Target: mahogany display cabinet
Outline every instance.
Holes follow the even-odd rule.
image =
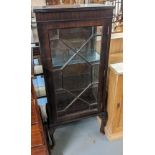
[[[44,74],[47,98],[48,102],[47,105],[48,125],[51,137],[52,139],[54,130],[57,126],[77,120],[90,117],[91,116],[100,116],[102,120],[101,128],[104,133],[104,128],[107,119],[106,104],[106,98],[107,94],[106,89],[106,83],[108,64],[109,50],[113,12],[114,7],[100,4],[83,4],[79,5],[59,5],[34,8],[34,10],[36,17],[37,27],[39,39],[41,59]]]

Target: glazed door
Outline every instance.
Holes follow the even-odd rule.
[[[76,114],[78,115],[85,112],[98,111],[97,106],[98,78],[100,58],[100,45],[101,37],[101,33],[98,32],[102,30],[102,27],[82,27],[78,28],[56,29],[49,31],[50,46],[51,50],[52,62],[53,79],[55,94],[55,102],[57,110],[57,117],[64,117],[68,115]]]
[[[49,29],[49,27],[44,28],[41,25],[39,32],[43,32],[39,34],[42,38],[41,42],[46,42],[45,47],[41,46],[41,54],[43,63],[43,67],[45,76],[45,81],[48,100],[49,104],[48,105],[49,111],[52,112],[51,118],[52,122],[58,122],[70,120],[84,117],[101,113],[105,107],[105,90],[106,76],[108,61],[108,51],[111,29],[111,20],[108,24],[91,26],[75,26],[76,27],[70,26],[62,27],[59,25],[57,29],[55,25]]]

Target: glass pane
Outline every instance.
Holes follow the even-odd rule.
[[[85,110],[89,110],[97,108],[97,99],[98,83],[99,65],[100,61],[101,41],[102,26],[95,27],[85,27],[65,29],[61,29],[51,30],[49,34],[52,59],[53,73],[53,77],[55,88],[55,93],[56,95],[55,100],[58,112],[58,117],[61,116],[70,114]]]
[[[63,88],[68,90],[75,94],[79,94],[77,93],[82,90],[86,87],[91,83],[91,65],[90,65],[87,63],[77,55],[76,55],[63,70]]]
[[[82,99],[86,101],[86,103],[87,101],[90,106],[92,103],[96,103],[97,102],[95,96],[94,95],[96,94],[93,94],[93,86],[91,86],[79,97]]]
[[[91,35],[91,27],[83,27],[81,28],[64,29],[61,29],[60,32],[60,39],[64,41],[64,43],[65,43],[69,46],[74,49],[79,49],[83,42],[84,43]]]
[[[81,101],[83,100],[78,99],[74,102],[75,103],[71,105],[70,108],[68,108],[65,112],[59,113],[65,115],[73,113],[77,113],[75,112],[80,111],[88,109],[90,107],[86,104],[84,103],[86,102]],[[80,109],[80,110],[79,111],[79,109]]]
[[[57,110],[60,111],[66,108],[69,103],[74,99],[74,96],[62,89],[58,91],[56,91],[56,100]]]
[[[72,50],[64,44],[60,38],[59,31],[60,30],[53,30],[51,31],[50,31],[49,35],[50,39],[50,43],[51,51],[53,66],[55,68],[59,68],[75,53],[73,52],[72,51]]]

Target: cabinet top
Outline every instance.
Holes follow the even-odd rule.
[[[64,11],[62,12],[69,11],[80,11],[84,10],[82,11],[91,10],[100,10],[109,9],[113,9],[114,7],[113,5],[97,4],[75,4],[71,5],[71,4],[68,5],[64,4],[66,5],[54,5],[46,6],[38,7],[34,7],[33,10],[35,13],[54,12],[60,12]]]

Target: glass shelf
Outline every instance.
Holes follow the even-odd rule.
[[[53,67],[54,69],[61,68],[66,61],[67,60],[71,57],[68,55],[69,56],[61,57],[53,57],[52,62],[53,60]],[[91,63],[98,63],[100,59],[100,55],[95,51],[94,51],[90,54],[89,54],[86,56],[85,57],[86,60]],[[84,60],[80,59],[74,59],[76,60],[72,61],[72,64],[83,63],[85,63]]]

